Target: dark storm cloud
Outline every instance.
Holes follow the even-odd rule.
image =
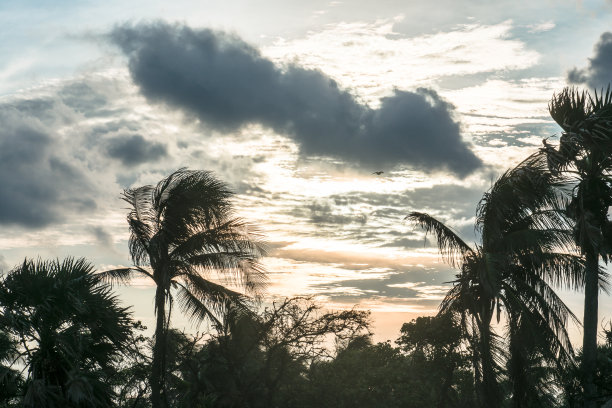
[[[136,134],[128,136],[120,136],[109,138],[107,142],[106,150],[109,156],[120,161],[126,166],[133,166],[147,162],[158,160],[167,156],[167,150],[166,146],[160,143],[147,141],[142,135]]]
[[[594,47],[594,56],[589,59],[588,67],[581,69],[575,68],[568,72],[568,82],[575,84],[586,84],[590,87],[595,89],[606,88],[612,81],[612,32],[604,32],[601,36],[598,42]]]
[[[129,58],[129,68],[134,81],[149,100],[184,109],[218,130],[231,131],[251,123],[259,123],[291,137],[299,144],[301,154],[308,156],[331,156],[371,169],[389,168],[403,163],[425,171],[447,170],[459,175],[469,174],[483,164],[462,140],[460,126],[453,118],[454,108],[431,90],[422,89],[412,92],[396,90],[393,95],[383,99],[380,108],[372,109],[356,100],[351,94],[339,88],[336,82],[319,71],[289,64],[282,70],[260,54],[258,50],[234,35],[208,30],[194,30],[184,26],[158,23],[154,24],[118,27],[109,36]]]
[[[0,225],[16,225],[31,228],[41,227],[62,219],[65,212],[90,210],[95,208],[95,203],[88,195],[90,188],[87,182],[73,166],[61,154],[44,126],[34,118],[17,110],[13,106],[0,106]]]

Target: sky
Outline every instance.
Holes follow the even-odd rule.
[[[431,241],[402,219],[411,211],[427,212],[453,227],[468,243],[478,239],[473,227],[477,202],[498,176],[541,146],[542,138],[554,140],[561,132],[548,115],[547,104],[553,94],[569,84],[596,90],[612,81],[612,1],[539,0],[535,1],[440,0],[434,3],[414,1],[297,1],[293,0],[227,1],[67,1],[1,0],[0,11],[0,270],[6,271],[27,257],[85,256],[100,270],[130,265],[126,204],[119,199],[123,189],[153,184],[180,167],[212,171],[234,190],[236,214],[258,227],[266,236],[270,253],[263,261],[270,278],[266,302],[286,296],[312,295],[331,309],[355,307],[372,310],[377,340],[397,339],[401,324],[417,316],[434,314],[456,271],[443,263]],[[129,287],[117,288],[123,300],[134,307],[135,316],[153,327],[153,289],[147,281],[135,280]],[[582,315],[582,293],[564,291],[562,296],[578,317]],[[600,301],[601,324],[612,318],[612,299],[604,294]],[[174,325],[192,327],[176,313]],[[579,327],[572,328],[572,336],[579,345]]]

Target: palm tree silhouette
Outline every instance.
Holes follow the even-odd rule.
[[[498,406],[503,397],[499,384],[499,376],[502,370],[502,346],[499,336],[490,328],[495,314],[498,322],[503,312],[510,323],[520,320],[528,321],[539,328],[530,340],[541,345],[549,359],[564,364],[571,363],[573,353],[566,329],[567,318],[575,318],[548,283],[566,283],[575,287],[581,284],[583,268],[580,257],[569,252],[572,241],[567,221],[559,209],[561,198],[551,175],[545,171],[546,164],[544,155],[536,154],[502,175],[480,201],[477,211],[476,228],[481,232],[481,244],[471,247],[451,229],[428,214],[414,212],[405,217],[436,236],[439,250],[447,262],[461,270],[440,306],[440,313],[454,313],[459,316],[467,338],[471,339],[474,356],[475,377],[480,401],[484,407]],[[521,383],[511,381],[517,388],[513,389],[513,399],[521,398],[527,390],[520,388]],[[522,351],[514,341],[514,351]],[[509,329],[507,335],[512,336],[517,332]]]
[[[131,207],[127,218],[131,232],[129,246],[134,267],[106,271],[105,276],[110,279],[126,282],[135,274],[150,278],[156,285],[155,303],[156,323],[150,384],[152,407],[158,408],[166,405],[165,385],[166,369],[165,365],[166,339],[174,299],[178,299],[180,308],[193,319],[200,322],[207,319],[220,326],[220,315],[228,304],[245,307],[246,296],[226,286],[241,288],[248,294],[259,294],[265,288],[266,276],[258,260],[265,252],[257,234],[253,234],[248,224],[233,215],[230,201],[233,195],[224,184],[207,171],[192,171],[180,169],[159,182],[155,187],[149,185],[124,191],[123,198]]]
[[[569,215],[575,222],[575,241],[585,258],[586,264],[583,345],[583,385],[585,393],[585,408],[595,407],[597,391],[593,381],[597,357],[598,296],[603,275],[599,267],[600,256],[607,264],[612,248],[612,226],[607,217],[608,210],[612,203],[612,186],[610,180],[612,173],[612,96],[609,85],[607,91],[593,96],[586,92],[568,88],[553,97],[549,105],[549,110],[552,117],[563,130],[559,143],[556,148],[544,141],[543,151],[547,156],[550,170],[556,174],[565,177],[567,182],[573,186],[572,197],[567,209]]]
[[[112,294],[110,286],[104,283],[98,274],[93,273],[93,266],[83,259],[68,258],[62,261],[25,260],[23,264],[9,272],[3,279],[0,288],[1,326],[3,331],[19,342],[28,372],[25,396],[23,402],[25,407],[111,407],[113,391],[108,380],[115,371],[115,366],[122,350],[127,347],[132,325],[129,310],[120,306],[117,297]]]

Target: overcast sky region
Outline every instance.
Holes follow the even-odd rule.
[[[554,141],[560,131],[548,115],[547,104],[553,94],[569,84],[597,90],[612,81],[612,1],[543,0],[527,1],[441,0],[435,3],[401,0],[307,1],[285,0],[171,1],[80,1],[4,0],[0,4],[0,270],[7,270],[27,257],[86,256],[99,270],[130,264],[126,204],[119,199],[123,189],[155,183],[178,168],[212,170],[236,192],[236,213],[259,227],[268,239],[270,252],[264,263],[271,277],[266,301],[285,296],[314,295],[331,308],[359,307],[372,310],[378,340],[395,339],[403,322],[422,314],[433,314],[456,272],[441,261],[432,242],[402,220],[409,211],[426,211],[450,225],[470,242],[477,239],[473,227],[477,202],[499,174],[537,149],[545,137]],[[118,290],[127,303],[134,304],[135,316],[152,326],[153,292],[145,281]],[[563,297],[578,316],[582,315],[582,293],[563,292]],[[600,319],[612,319],[612,298],[605,294],[600,301]],[[579,328],[573,328],[573,338],[579,343]],[[177,316],[176,325],[186,324]]]

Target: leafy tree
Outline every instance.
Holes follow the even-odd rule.
[[[359,336],[369,335],[369,312],[354,310],[324,312],[321,307],[310,298],[306,297],[296,297],[273,303],[270,307],[266,308],[262,316],[263,335],[261,339],[262,348],[265,358],[265,363],[263,375],[266,380],[266,398],[269,408],[275,403],[276,395],[281,389],[285,378],[291,373],[295,374],[322,359],[331,358],[330,344],[344,344]]]
[[[106,271],[105,276],[110,279],[126,282],[135,274],[145,276],[156,284],[155,304],[156,322],[150,383],[152,408],[159,408],[167,405],[166,390],[166,341],[173,301],[177,299],[182,310],[198,322],[207,319],[220,325],[219,315],[229,303],[245,307],[246,296],[230,287],[242,288],[249,294],[258,294],[265,287],[266,277],[258,261],[264,253],[263,247],[246,223],[233,215],[231,202],[232,194],[224,183],[218,180],[209,172],[180,169],[162,180],[154,187],[149,185],[124,191],[123,198],[131,207],[127,218],[130,230],[129,247],[134,267]]]
[[[438,386],[432,387],[437,390],[437,401],[435,406],[439,408],[458,405],[458,399],[452,387],[455,382],[456,376],[468,361],[461,349],[464,341],[463,334],[460,326],[451,314],[441,314],[434,317],[420,317],[408,323],[404,323],[400,331],[402,335],[396,342],[404,352],[409,354],[412,359],[424,359],[423,363],[427,366],[426,373],[431,376],[431,382]]]
[[[239,308],[229,308],[222,324],[204,345],[197,336],[191,339],[178,333],[173,333],[173,358],[168,357],[169,361],[174,361],[169,388],[169,394],[177,407],[201,406],[266,408],[291,406],[293,397],[300,397],[296,391],[304,381],[303,376],[312,362],[333,356],[329,346],[337,342],[342,343],[368,330],[368,313],[354,310],[334,312],[325,312],[309,298],[297,297],[276,302],[258,313]]]
[[[573,353],[566,329],[567,319],[574,316],[557,295],[548,283],[566,283],[575,287],[582,283],[583,266],[580,258],[568,252],[571,248],[571,235],[568,231],[568,223],[559,209],[560,196],[552,175],[545,171],[545,162],[542,155],[536,154],[502,175],[480,201],[477,211],[476,228],[481,232],[481,244],[472,247],[464,242],[454,231],[428,214],[412,212],[407,218],[436,236],[439,250],[448,262],[461,270],[440,307],[441,313],[456,313],[460,318],[465,336],[473,341],[474,373],[482,406],[497,406],[503,398],[499,383],[502,370],[503,352],[500,339],[490,327],[495,315],[499,321],[503,311],[508,316],[521,316],[537,324],[541,331],[531,334],[547,351],[546,356],[558,363],[571,364]],[[515,387],[512,393],[514,399],[519,399],[528,390]],[[514,386],[525,383],[511,381]],[[510,376],[521,371],[509,371]],[[512,330],[507,335],[515,335]]]
[[[596,406],[595,396],[597,392],[594,382],[597,357],[598,296],[602,274],[599,264],[599,259],[608,262],[612,247],[612,226],[607,217],[608,209],[612,204],[612,185],[609,180],[612,170],[612,95],[609,86],[607,91],[593,96],[586,92],[581,92],[573,88],[567,88],[553,97],[549,105],[550,114],[563,130],[558,147],[553,147],[545,141],[543,151],[547,154],[549,167],[555,174],[565,176],[573,186],[571,200],[567,208],[569,216],[575,221],[574,236],[576,242],[585,258],[586,263],[583,345],[583,384],[586,396],[585,407],[592,408]]]
[[[598,346],[597,363],[593,380],[599,393],[595,396],[598,406],[607,407],[611,404],[612,398],[612,322],[609,322],[608,327],[604,329],[605,343]],[[562,384],[564,391],[565,407],[570,408],[584,408],[585,396],[582,380],[582,368],[578,366],[572,367],[565,372],[562,378]],[[578,359],[582,362],[581,356],[582,352],[578,353]]]
[[[24,407],[112,407],[113,391],[109,380],[114,374],[116,364],[131,332],[132,323],[128,309],[120,306],[118,299],[86,260],[68,258],[62,261],[34,261],[26,259],[21,266],[14,269],[4,276],[0,285],[0,307],[2,311],[0,323],[3,332],[20,344],[17,350],[28,370],[28,376],[25,386]]]
[[[141,332],[147,328],[139,321],[134,324],[132,333],[128,341],[128,344],[123,353],[122,361],[118,364],[116,374],[112,379],[112,384],[116,393],[115,403],[118,408],[141,408],[150,407],[150,389],[148,379],[150,374],[151,366],[150,346],[151,340],[143,335]]]
[[[439,406],[458,408],[472,408],[475,404],[472,374],[458,365],[454,371],[451,391],[446,394],[444,401],[440,402],[440,389],[445,380],[440,378],[442,361],[436,359],[428,352],[437,348],[422,338],[411,345],[403,344],[401,348],[393,347],[390,342],[372,344],[368,336],[359,336],[352,339],[340,348],[334,358],[314,362],[306,373],[305,381],[294,386],[293,398],[286,399],[285,407],[300,408],[331,407],[363,407],[414,408]],[[406,338],[413,336],[408,333],[414,326],[409,326],[403,339],[412,342]],[[428,319],[418,321],[418,327]]]
[[[297,390],[299,398],[295,398],[291,407],[301,408],[330,407],[346,408],[353,407],[371,408],[380,407],[419,407],[430,406],[429,390],[420,380],[424,373],[415,373],[411,368],[406,357],[388,343],[371,344],[369,337],[357,337],[341,348],[334,359],[315,362],[310,368],[307,374],[307,383]]]

